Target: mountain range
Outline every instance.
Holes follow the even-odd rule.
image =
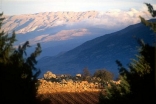
[[[144,11],[139,11],[132,8],[129,11],[111,10],[105,12],[95,11],[74,12],[70,11],[47,12],[33,14],[29,14],[13,15],[9,16],[5,15],[5,19],[3,25],[3,29],[10,34],[14,29],[15,31],[17,40],[15,44],[15,48],[22,44],[26,41],[29,40],[30,43],[32,47],[28,53],[30,53],[33,51],[31,50],[35,48],[36,43],[41,43],[42,48],[43,52],[42,53],[39,57],[40,58],[47,56],[54,56],[60,53],[71,50],[72,49],[87,41],[103,35],[106,34],[114,32],[122,29],[130,25],[140,22],[139,17],[139,15],[144,17],[145,19],[149,19],[150,17],[148,12]],[[122,15],[122,20],[121,18]]]
[[[111,10],[106,12],[94,11],[75,12],[69,11],[47,12],[32,14],[28,14],[16,15],[8,16],[4,14],[5,18],[2,29],[10,35],[13,30],[15,30],[17,40],[13,47],[18,47],[18,45],[22,45],[25,41],[29,41],[32,47],[27,49],[27,54],[30,54],[34,49],[36,44],[40,42],[42,49],[42,53],[37,59],[39,60],[37,67],[42,70],[41,76],[48,70],[58,74],[62,73],[73,74],[80,73],[86,66],[93,74],[96,69],[107,68],[105,69],[109,70],[117,75],[118,72],[117,67],[115,60],[120,60],[125,66],[130,62],[131,58],[134,58],[137,51],[136,45],[138,45],[134,37],[143,38],[147,42],[152,43],[153,35],[152,31],[150,29],[139,23],[140,21],[139,16],[143,16],[146,20],[151,18],[148,11],[139,11],[133,8],[128,11],[115,10]]]
[[[98,69],[106,69],[112,72],[116,77],[118,74],[118,69],[117,65],[115,61],[118,60],[126,67],[127,67],[129,63],[130,63],[132,58],[134,59],[138,51],[139,44],[137,43],[137,39],[143,39],[145,43],[148,43],[152,45],[154,42],[155,35],[153,31],[148,27],[147,27],[141,23],[131,25],[119,31],[104,35],[88,41],[73,49],[59,55],[51,57],[44,57],[39,60],[37,67],[41,69],[42,73],[44,73],[48,70],[53,72],[54,73],[61,73],[72,74],[81,73],[83,69],[87,67],[90,71],[92,73],[93,73]]]

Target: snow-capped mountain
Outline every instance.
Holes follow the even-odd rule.
[[[28,40],[29,40],[31,45],[33,46],[37,43],[41,43],[42,49],[43,51],[40,57],[40,58],[44,56],[53,56],[58,54],[61,52],[67,51],[81,44],[86,41],[93,39],[104,34],[111,33],[124,28],[129,25],[134,24],[140,22],[139,15],[145,17],[143,18],[149,19],[150,15],[146,12],[142,11],[138,11],[134,9],[130,9],[129,11],[125,11],[115,10],[104,12],[93,11],[79,12],[65,12],[67,11],[61,12],[48,12],[32,14],[25,14],[19,15],[5,16],[4,24],[3,25],[3,29],[10,34],[14,30],[15,30],[17,39],[18,40],[15,45],[16,46],[23,43]]]

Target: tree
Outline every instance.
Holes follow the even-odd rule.
[[[156,10],[154,10],[153,6],[149,3],[145,3],[148,8],[149,13],[153,16],[151,17],[155,17],[156,15]]]
[[[144,18],[140,16],[141,22],[152,29],[156,34],[156,21],[151,21],[153,22],[145,20]],[[151,4],[147,3],[144,3],[147,5],[149,13],[150,13],[152,17],[156,17],[156,10],[154,10],[153,6]],[[151,60],[151,61],[156,62],[156,36],[155,34],[155,38],[154,41],[155,39],[154,44],[154,49],[155,47],[154,52],[155,52],[153,58],[154,56],[154,60]],[[152,65],[152,66],[156,71],[156,67],[154,62]],[[155,84],[155,90],[156,88],[156,82]],[[155,75],[155,79],[156,81],[156,77]],[[149,61],[149,60],[147,57],[148,61]],[[149,62],[151,63],[153,62],[151,62]],[[156,75],[156,72],[155,73]]]
[[[113,83],[109,83],[111,84],[111,87],[106,88],[106,90],[103,94],[102,91],[99,98],[101,104],[113,104],[117,103],[124,104],[130,104],[137,103],[141,104],[142,103],[146,103],[150,104],[155,103],[155,82],[154,78],[155,74],[155,53],[154,51],[156,47],[145,43],[144,44],[143,40],[138,40],[138,42],[140,46],[139,51],[138,49],[139,53],[136,57],[138,59],[133,59],[131,63],[129,65],[129,69],[124,68],[120,62],[120,61],[117,60],[116,63],[117,63],[119,67],[119,71],[120,75],[119,78],[121,81],[122,82],[118,85],[114,85]],[[156,27],[154,26],[155,22],[151,22],[147,21],[141,17],[141,21],[145,24],[151,24],[146,26],[152,26],[153,31],[155,32]]]
[[[37,91],[36,87],[37,77],[40,73],[40,70],[35,67],[35,64],[37,64],[36,58],[41,52],[41,47],[39,43],[38,43],[36,48],[34,52],[28,57],[24,58],[24,56],[28,55],[26,53],[26,48],[29,47],[29,43],[27,40],[23,45],[18,47],[18,49],[14,49],[13,45],[16,40],[16,36],[14,31],[12,35],[12,36],[9,37],[8,34],[5,34],[4,30],[1,29],[4,18],[3,17],[2,18],[3,14],[2,12],[0,15],[0,74],[1,92],[2,96],[0,100],[0,103],[6,104],[10,103],[23,104],[35,104],[36,96],[36,91]]]
[[[113,80],[113,74],[105,69],[99,69],[98,71],[97,69],[93,76],[97,78],[100,78],[101,80],[101,82],[107,82],[111,80]]]
[[[82,74],[81,73],[82,77],[83,82],[84,81],[88,81],[88,83],[91,79],[91,74],[89,70],[87,69],[89,68],[84,68]]]

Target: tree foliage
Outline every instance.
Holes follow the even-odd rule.
[[[97,78],[100,78],[101,80],[101,82],[107,82],[111,80],[113,80],[113,74],[105,69],[99,69],[98,71],[97,69],[93,76]]]
[[[155,49],[156,47],[143,42],[143,40],[138,40],[140,47],[138,50],[139,54],[137,55],[135,60],[134,58],[130,64],[128,69],[124,68],[120,62],[120,61],[117,60],[116,63],[118,64],[119,70],[119,74],[120,74],[119,78],[121,81],[119,85],[116,85],[110,82],[111,86],[111,87],[106,88],[105,92],[101,92],[99,99],[101,104],[117,104],[115,103],[124,104],[139,104],[146,103],[150,104],[155,103],[155,60]],[[155,33],[156,31],[155,22],[150,22],[141,17],[141,22],[148,26],[152,28]],[[152,5],[146,3],[147,7],[148,7],[149,11],[152,15],[152,16],[156,16],[154,11]]]
[[[3,17],[3,13],[1,13],[0,16],[0,72],[1,94],[2,96],[0,100],[0,103],[5,104],[13,103],[20,104],[31,104],[35,103],[36,89],[37,91],[36,86],[35,84],[37,80],[37,76],[40,74],[40,70],[35,67],[35,64],[37,64],[36,58],[41,52],[41,47],[39,43],[38,43],[36,48],[34,52],[29,56],[25,58],[23,57],[27,56],[26,52],[26,48],[29,47],[29,42],[27,41],[22,45],[19,46],[17,50],[13,47],[14,43],[16,40],[16,35],[14,31],[12,34],[13,35],[9,37],[9,35],[4,32],[5,31],[1,29],[3,22],[4,18]]]
[[[155,17],[156,15],[156,10],[154,10],[153,6],[149,3],[145,3],[148,8],[149,13],[153,16],[151,17]]]
[[[88,81],[88,83],[91,79],[91,74],[88,68],[84,68],[82,74],[81,73],[82,77],[83,82],[84,81]]]

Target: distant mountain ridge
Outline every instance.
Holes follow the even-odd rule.
[[[3,23],[3,29],[10,35],[14,29],[16,33],[16,37],[18,41],[15,42],[15,47],[18,47],[19,44],[23,44],[24,42],[28,40],[33,48],[36,43],[41,43],[42,49],[43,51],[39,58],[46,56],[53,56],[59,54],[60,52],[64,52],[72,49],[86,41],[90,40],[103,35],[104,34],[106,34],[114,32],[130,25],[133,24],[140,22],[139,17],[139,15],[144,17],[148,20],[150,18],[149,13],[146,11],[139,11],[133,8],[127,11],[114,10],[110,10],[106,12],[98,11],[90,11],[78,12],[66,11],[50,12],[46,12],[33,14],[29,14],[13,15],[9,16],[5,15],[5,19]],[[31,53],[32,50],[31,51],[27,53]],[[121,18],[122,15],[122,20]]]
[[[148,18],[149,20],[149,13],[145,11],[138,11],[132,8],[128,11],[119,11],[111,10],[106,12],[94,11],[75,12],[69,11],[48,12],[44,12],[32,14],[10,15],[12,16],[6,15],[4,16],[5,18],[4,22],[3,27],[5,30],[5,31],[10,32],[13,30],[15,30],[17,34],[24,34],[33,31],[42,31],[46,29],[46,28],[50,28],[65,24],[67,24],[72,27],[76,22],[78,26],[79,25],[83,23],[83,25],[88,25],[85,23],[89,23],[89,22],[93,25],[97,25],[102,24],[107,26],[109,27],[115,25],[120,25],[118,23],[124,23],[121,25],[125,25],[126,24],[125,20],[127,20],[127,23],[135,23],[139,20],[138,17],[139,15],[143,16],[147,19]],[[114,20],[111,21],[108,20],[111,19],[114,18]],[[122,21],[120,18],[121,14],[122,16]],[[106,21],[108,21],[112,24],[106,24],[109,22]],[[116,21],[116,23],[113,23],[114,21],[115,19]],[[101,20],[101,23],[100,22]]]
[[[146,43],[153,44],[154,42],[154,34],[152,30],[140,23],[133,25],[126,27],[126,28],[116,32],[98,37],[92,40],[88,41],[77,47],[69,51],[55,57],[47,57],[39,60],[37,68],[38,66],[42,71],[42,73],[44,73],[48,70],[52,71],[54,73],[65,73],[72,74],[81,73],[83,69],[83,68],[88,67],[89,70],[93,73],[97,69],[105,68],[106,69],[112,72],[116,75],[118,75],[118,71],[117,64],[114,62],[117,60],[121,61],[125,67],[127,67],[126,65],[130,62],[133,57],[134,59],[137,52],[137,48],[138,44],[135,38],[135,37],[138,38],[143,39]]]
[[[41,31],[45,29],[45,28],[49,28],[64,24],[68,22],[69,23],[78,22],[87,19],[92,19],[98,16],[99,13],[96,11],[77,12],[57,11],[59,12],[47,12],[31,14],[16,15],[10,16],[6,16],[6,19],[4,23],[5,30],[7,31],[11,30],[11,31],[15,29],[17,33],[18,34],[22,34],[36,30],[37,31]],[[10,25],[9,27],[7,26]]]

